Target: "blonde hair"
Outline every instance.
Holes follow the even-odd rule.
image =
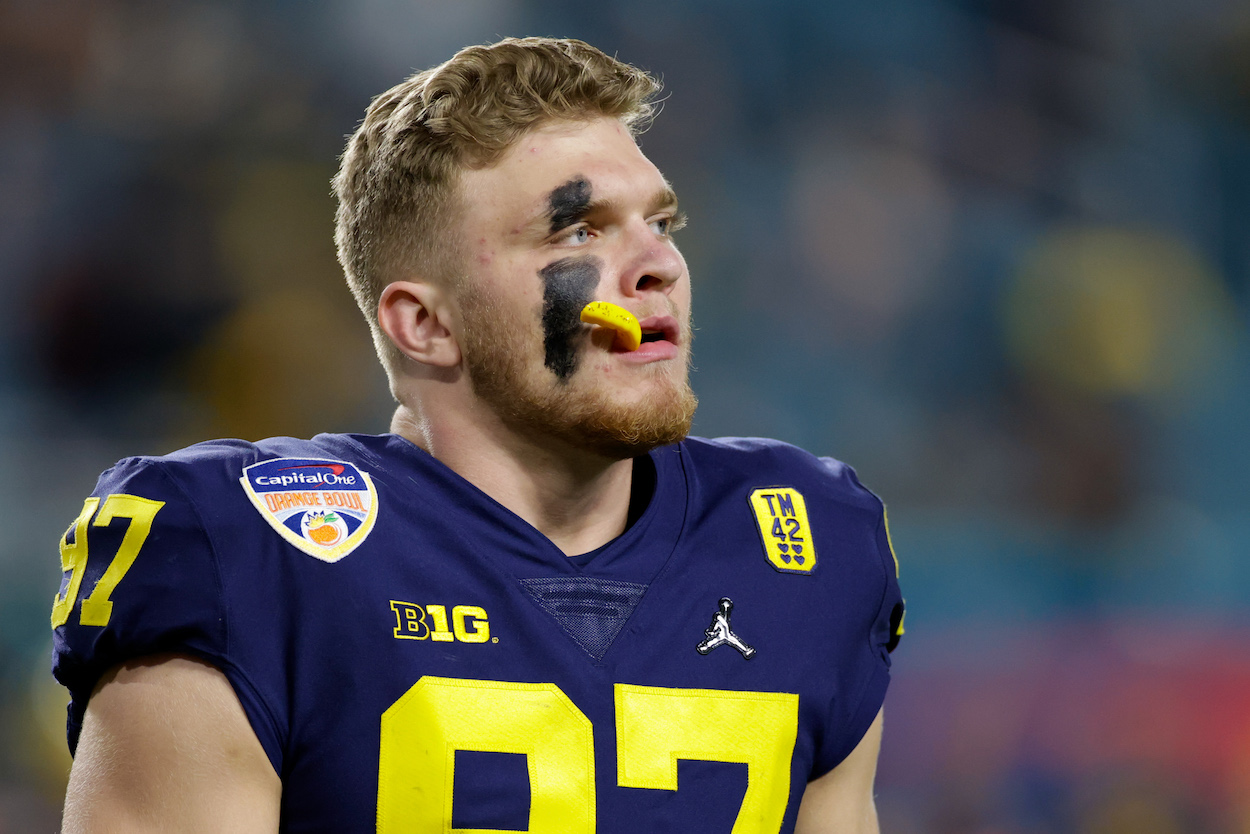
[[[377,308],[382,289],[405,273],[415,272],[426,280],[456,282],[458,240],[449,231],[457,210],[456,182],[459,170],[491,166],[527,132],[546,120],[615,117],[636,134],[649,123],[660,84],[646,72],[617,60],[578,39],[510,38],[491,45],[466,47],[444,64],[415,74],[373,100],[361,125],[348,141],[334,185],[337,200],[336,239],[338,255],[350,287],[371,328],[378,353],[389,374],[403,357],[377,325]]]

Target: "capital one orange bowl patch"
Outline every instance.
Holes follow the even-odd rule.
[[[377,496],[375,488],[367,473],[350,463],[340,461],[296,458],[278,458],[257,463],[245,468],[240,481],[249,498],[266,522],[287,541],[305,553],[325,562],[334,563],[347,556],[362,543],[372,529],[377,515]]]

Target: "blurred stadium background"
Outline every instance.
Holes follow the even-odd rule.
[[[48,676],[48,611],[59,573],[56,542],[101,470],[126,453],[161,453],[205,437],[386,430],[390,401],[332,254],[329,177],[370,96],[465,45],[515,33],[578,36],[664,77],[670,98],[643,146],[675,184],[693,221],[680,238],[696,279],[698,433],[772,435],[848,461],[888,501],[910,611],[889,702],[879,784],[883,829],[894,834],[1160,834],[1250,831],[1250,14],[1245,0],[700,0],[589,6],[542,0],[57,0],[0,0],[0,447],[7,475],[0,483],[0,832],[55,831],[68,762],[62,732],[64,695]]]

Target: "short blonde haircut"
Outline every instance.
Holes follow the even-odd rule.
[[[338,255],[350,287],[371,328],[379,356],[390,375],[403,357],[377,325],[377,310],[381,292],[390,283],[408,275],[454,284],[459,266],[458,239],[449,232],[457,212],[457,172],[492,165],[526,132],[551,119],[583,120],[601,116],[617,118],[636,134],[649,123],[660,84],[648,73],[617,60],[578,39],[510,38],[491,45],[466,47],[444,64],[419,72],[372,100],[362,124],[349,140],[333,183],[337,199],[336,240]]]

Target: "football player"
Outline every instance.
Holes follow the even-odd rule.
[[[576,40],[512,39],[463,51],[377,97],[347,147],[337,179],[339,257],[369,324],[398,406],[389,434],[208,442],[166,456],[127,458],[105,473],[60,542],[64,578],[54,601],[55,675],[71,692],[67,733],[73,753],[64,831],[250,831],[819,832],[876,833],[873,787],[890,662],[903,612],[883,506],[844,465],[771,440],[686,438],[696,403],[687,381],[691,342],[689,272],[672,235],[683,222],[673,188],[635,144],[659,87],[649,75]]]

